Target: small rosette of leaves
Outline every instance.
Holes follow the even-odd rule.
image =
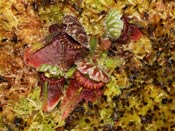
[[[38,68],[38,72],[43,72],[45,76],[49,78],[54,77],[59,78],[63,77],[68,78],[72,77],[72,76],[76,69],[75,67],[69,68],[68,71],[64,72],[56,65],[44,64],[43,64]]]
[[[106,18],[105,25],[106,29],[106,33],[107,37],[108,37],[115,40],[116,39],[120,37],[118,36],[120,36],[123,29],[123,25],[124,25],[123,21],[121,20],[122,14],[118,11],[114,9],[113,9],[110,11],[109,12]]]
[[[44,75],[50,78],[51,77],[59,77],[64,75],[62,71],[57,67],[59,66],[47,64],[43,64],[39,67],[38,72],[43,72],[46,74]]]

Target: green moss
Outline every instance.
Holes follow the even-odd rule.
[[[15,103],[13,111],[15,111],[15,115],[23,118],[27,124],[27,125],[25,128],[25,130],[30,131],[54,131],[56,128],[64,125],[64,121],[61,119],[61,115],[59,111],[60,110],[55,110],[52,112],[48,113],[44,113],[42,110],[42,103],[40,99],[40,89],[41,88],[37,87],[26,97],[21,97],[17,103]]]
[[[63,7],[61,6],[64,6],[60,3],[61,4],[56,4],[45,7],[42,7],[42,5],[39,9],[39,15],[42,21],[48,24],[53,23],[61,23],[62,21],[62,19],[63,15],[64,15],[62,11]]]

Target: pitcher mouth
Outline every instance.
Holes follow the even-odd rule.
[[[75,40],[70,36],[65,33],[63,33],[60,35],[60,39],[59,39],[61,43],[65,45],[66,47],[74,49],[80,49],[84,47],[79,43],[79,42]]]
[[[64,81],[64,77],[56,78],[57,77],[52,77],[50,78],[44,75],[44,73],[39,73],[40,79],[41,81],[45,81],[46,82],[50,85],[56,85],[63,82]]]

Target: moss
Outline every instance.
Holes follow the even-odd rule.
[[[14,38],[15,45],[19,45],[26,42],[25,38],[32,38],[27,45],[33,44],[34,50],[43,46],[31,37],[30,32],[34,23],[43,33],[46,32],[49,26],[54,23],[61,23],[62,17],[66,14],[71,14],[77,16],[80,21],[84,26],[89,38],[92,38],[89,44],[93,53],[86,58],[92,60],[97,59],[97,64],[109,74],[111,81],[105,85],[103,89],[104,93],[101,99],[89,104],[83,101],[79,105],[64,122],[61,119],[60,111],[56,108],[50,113],[42,113],[42,104],[40,100],[40,91],[39,87],[33,88],[36,83],[29,88],[29,95],[23,94],[21,90],[19,99],[15,96],[11,96],[12,92],[16,92],[16,83],[9,86],[5,83],[1,83],[1,89],[0,96],[3,96],[1,102],[5,103],[0,118],[0,130],[20,130],[32,131],[34,130],[41,131],[45,130],[52,131],[59,127],[69,130],[86,130],[90,131],[99,130],[150,130],[154,131],[167,130],[173,130],[174,126],[175,112],[174,102],[175,104],[175,80],[174,76],[175,70],[175,56],[174,31],[175,27],[174,20],[174,5],[173,1],[166,2],[162,0],[153,1],[147,0],[143,1],[133,0],[120,0],[116,1],[112,0],[96,0],[98,1],[89,0],[81,2],[77,0],[67,1],[60,1],[50,4],[46,2],[44,6],[40,1],[36,3],[34,11],[32,1],[19,3],[26,6],[19,6],[21,10],[17,9],[13,1],[0,0],[0,5],[0,35],[3,39],[0,43],[0,58],[2,58],[0,64],[0,71],[3,76],[5,74],[9,81],[14,81],[14,77],[8,78],[9,71],[12,75],[21,75],[18,70],[33,70],[24,68],[25,64],[18,69],[9,64],[14,57],[14,47],[11,42],[12,34],[16,33],[18,37],[17,42]],[[140,40],[122,44],[121,43],[112,41],[112,46],[109,52],[104,52],[98,49],[98,39],[104,36],[105,32],[105,24],[108,12],[112,8],[116,9],[123,14],[129,17],[129,23],[138,27],[143,34]],[[70,71],[63,75],[70,79],[75,69],[74,67],[70,69]],[[15,30],[17,26],[28,30],[21,30],[25,37],[19,36],[18,30]],[[31,25],[25,23],[28,19],[28,17],[32,20]],[[34,18],[39,18],[39,24],[32,19]],[[27,20],[23,22],[18,21],[27,17]],[[39,34],[39,41],[44,40]],[[23,26],[19,25],[22,23],[26,25]],[[21,13],[26,14],[22,17]],[[16,98],[14,100],[7,98]],[[25,126],[22,128],[23,122]]]

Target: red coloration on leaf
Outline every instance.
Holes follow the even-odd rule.
[[[80,83],[84,85],[83,83],[92,83],[92,86],[89,85],[91,87],[88,87],[88,84],[87,84],[87,88],[93,88],[93,89],[99,88],[104,85],[99,83],[101,82],[104,83],[106,83],[110,81],[110,80],[109,76],[101,69],[95,64],[84,61],[77,61],[75,64],[77,65],[77,69],[80,73],[75,72],[75,76],[78,81],[80,81]],[[87,76],[88,76],[89,80],[86,79],[86,77],[84,78],[81,77],[84,76],[82,77]],[[98,84],[97,85],[97,86],[94,85]],[[88,81],[90,82],[85,82]],[[85,85],[86,88],[86,84]]]
[[[87,102],[89,101],[93,102],[97,99],[103,94],[103,90],[100,88],[103,87],[105,83],[109,81],[109,79],[107,76],[102,70],[95,66],[92,66],[92,64],[85,62],[80,62],[80,61],[76,63],[77,67],[77,69],[74,74],[74,79],[71,80],[67,89],[66,94],[66,95],[63,100],[60,107],[62,114],[62,119],[63,119],[67,118],[70,113],[74,110],[79,102],[83,99]],[[80,71],[81,69],[81,73]],[[95,79],[92,79],[93,78]]]
[[[40,73],[42,74],[39,74],[39,84],[41,87],[41,97],[43,100],[43,111],[46,112],[52,111],[56,106],[60,100],[61,96],[63,96],[62,89],[63,91],[64,83],[64,78],[56,79],[58,78],[46,78],[48,77],[44,76],[44,73]]]
[[[124,26],[122,32],[120,36],[117,40],[117,41],[122,42],[126,42],[129,38],[129,31],[130,31],[128,19],[128,18],[124,16],[120,19],[122,19],[124,23]]]
[[[69,84],[68,89],[66,91],[66,95],[63,100],[61,104],[61,107],[60,107],[62,114],[62,119],[63,119],[67,118],[70,113],[75,109],[78,103],[84,99],[87,103],[89,101],[93,102],[100,97],[103,93],[104,92],[100,89],[88,89],[81,87],[81,85],[74,79],[72,79]]]
[[[62,114],[62,119],[63,119],[67,118],[69,114],[73,111],[78,103],[82,100],[82,96],[80,95],[82,90],[80,86],[77,82],[77,81],[73,79],[73,80],[70,81],[68,88],[66,91],[66,95],[63,100],[61,104],[61,107],[60,107]]]
[[[52,33],[60,33],[65,31],[65,26],[61,24],[61,25],[56,24],[52,24],[49,28],[49,32]]]
[[[60,56],[59,52],[57,51],[58,49],[56,48],[61,48],[61,44],[59,44],[59,41],[55,41],[50,44],[40,49],[34,53],[26,59],[26,63],[33,67],[38,68],[40,65],[45,64],[57,64],[58,59]]]
[[[33,67],[37,68],[43,63],[41,59],[38,59],[33,56],[35,54],[33,53],[31,48],[28,48],[24,53],[24,59],[25,63]]]
[[[123,15],[122,19],[124,23],[124,27],[122,32],[120,36],[117,40],[118,41],[123,43],[129,41],[130,40],[134,40],[135,41],[139,40],[142,35],[142,34],[138,27],[135,25],[130,24],[128,18],[124,16]]]
[[[63,18],[63,24],[66,26],[65,31],[69,36],[70,36],[76,41],[83,46],[87,48],[88,40],[88,38],[84,28],[81,24],[76,17],[69,15],[65,15]]]
[[[46,95],[48,95],[46,100],[44,100],[43,107],[43,111],[46,112],[50,112],[51,111],[56,107],[60,100],[61,96],[63,96],[62,91],[57,87],[55,86],[57,85],[51,85],[53,86],[49,86],[48,89],[48,94]]]
[[[130,33],[130,38],[135,41],[139,40],[141,38],[142,34],[138,27],[134,25],[130,25],[130,29],[131,35]]]
[[[98,82],[94,81],[89,78],[87,78],[82,74],[78,71],[77,70],[74,74],[75,78],[79,84],[83,87],[87,88],[88,89],[98,89],[102,87],[103,85],[104,87],[104,83],[102,82]]]
[[[45,46],[33,53],[28,53],[27,51],[25,55],[24,53],[24,59],[26,63],[35,68],[38,68],[40,65],[45,64],[58,65],[61,70],[65,71],[69,69],[74,63],[77,60],[82,58],[87,55],[88,51],[87,45],[88,41],[88,39],[85,31],[83,27],[76,17],[74,17],[70,15],[67,15],[63,17],[63,23],[58,25],[59,24],[54,24],[49,27],[49,30],[50,34],[45,40]]]
[[[26,60],[26,63],[33,67],[38,68],[40,65],[45,64],[57,65],[59,66],[61,70],[66,70],[71,67],[74,63],[74,61],[85,56],[87,53],[87,52],[86,48],[78,48],[76,49],[67,47],[66,44],[67,43],[71,42],[74,46],[76,43],[76,42],[70,38],[70,37],[63,33],[58,35],[52,40],[52,42],[37,51],[30,56],[26,57],[25,62]],[[62,41],[64,36],[64,43],[61,42],[61,39]]]

